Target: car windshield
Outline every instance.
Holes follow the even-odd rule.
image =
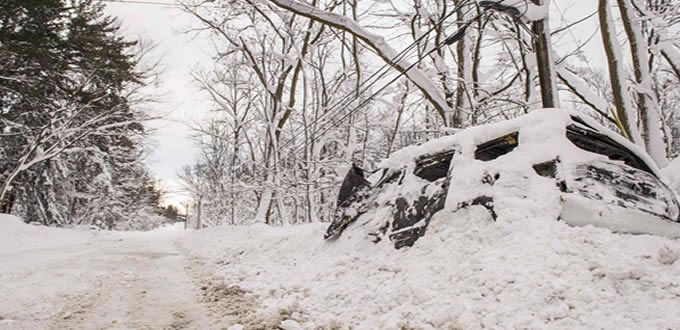
[[[582,124],[584,126],[573,124],[567,127],[566,136],[574,145],[586,151],[603,155],[612,160],[624,162],[627,165],[651,174],[653,173],[647,164],[638,156],[634,153],[615,141],[610,137],[591,129],[589,125]],[[581,121],[576,122],[581,123]]]
[[[433,182],[439,179],[446,177],[455,151],[454,149],[435,154],[422,157],[416,161],[416,167],[414,173],[417,176],[423,179]]]

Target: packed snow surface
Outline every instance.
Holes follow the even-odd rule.
[[[51,328],[150,328],[315,329],[413,329],[544,328],[675,328],[680,320],[680,282],[680,241],[654,236],[617,234],[593,227],[571,227],[548,217],[492,222],[484,209],[473,208],[452,214],[439,214],[428,229],[428,234],[411,247],[396,250],[386,241],[374,244],[360,236],[329,243],[322,240],[326,224],[310,224],[286,227],[253,226],[212,228],[200,231],[165,230],[146,233],[102,233],[49,229],[16,223],[0,223],[0,240],[11,253],[0,251],[0,328],[14,329]],[[64,240],[76,236],[80,241],[46,247],[44,242]],[[24,238],[5,244],[20,231]]]
[[[661,170],[662,174],[667,178],[668,186],[672,189],[677,193],[680,193],[680,157],[670,162],[666,167]]]
[[[39,226],[27,225],[20,219],[10,215],[0,214],[0,255],[6,255],[25,250],[38,249],[43,249],[57,247],[61,247],[73,244],[82,244],[89,241],[95,233],[93,232],[75,231]]]

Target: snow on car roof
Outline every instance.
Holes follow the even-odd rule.
[[[458,148],[464,153],[474,152],[477,145],[514,132],[530,130],[532,134],[524,136],[520,134],[521,144],[554,142],[557,135],[561,140],[565,134],[566,127],[575,122],[571,117],[576,117],[599,132],[615,141],[631,151],[648,165],[654,174],[664,180],[656,164],[644,150],[620,135],[603,126],[593,119],[585,115],[572,111],[560,109],[539,109],[522,116],[509,120],[467,128],[455,134],[434,139],[419,145],[412,145],[399,150],[381,162],[380,167],[387,168],[396,168],[413,165],[417,159],[427,155],[433,155],[451,150],[453,148]]]

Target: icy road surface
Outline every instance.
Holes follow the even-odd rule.
[[[192,263],[176,246],[179,233],[172,235],[129,235],[119,238],[114,235],[101,235],[100,239],[49,248],[36,249],[0,256],[0,329],[179,329],[188,328],[209,329],[209,314],[201,300],[200,290],[192,276]]]

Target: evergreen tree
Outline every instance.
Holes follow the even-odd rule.
[[[103,14],[103,4],[90,0],[37,0],[33,1],[0,1],[0,56],[7,59],[0,67],[0,211],[17,213],[25,219],[53,225],[76,224],[94,224],[105,228],[134,227],[129,218],[145,219],[147,214],[157,213],[159,194],[142,162],[146,132],[143,125],[146,116],[134,106],[134,92],[144,83],[145,75],[139,69],[139,61],[134,52],[136,44],[120,36],[118,22]]]

